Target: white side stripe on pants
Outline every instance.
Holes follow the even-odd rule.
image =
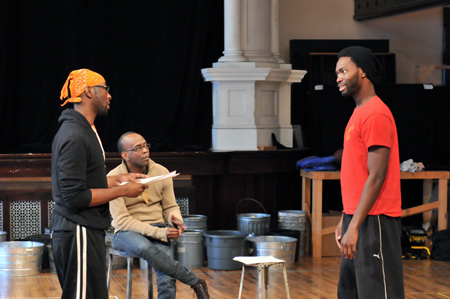
[[[380,254],[382,265],[383,281],[385,294],[385,298],[387,298],[387,289],[385,273],[385,269],[383,253],[382,246],[382,237],[381,224],[381,220],[379,215],[377,216],[379,228],[380,248]]]
[[[76,299],[86,299],[86,292],[87,270],[87,247],[86,228],[79,225],[77,225],[76,235],[77,247],[77,284]],[[82,242],[80,242],[80,228],[81,230],[81,234]],[[80,286],[82,283],[82,291]],[[80,247],[82,243],[82,248]],[[80,293],[81,290],[81,295]]]

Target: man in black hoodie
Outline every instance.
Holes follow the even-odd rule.
[[[52,251],[54,258],[56,271],[63,291],[61,298],[85,298],[89,299],[108,298],[108,293],[106,285],[106,259],[105,230],[110,227],[109,201],[122,196],[135,197],[141,194],[149,186],[138,183],[139,179],[148,176],[140,174],[130,174],[111,177],[106,178],[105,157],[102,145],[94,125],[94,121],[97,115],[107,115],[111,98],[105,79],[99,74],[87,69],[79,69],[71,72],[61,92],[61,100],[67,99],[62,106],[68,103],[74,103],[74,109],[65,109],[59,119],[61,126],[53,141],[52,148],[52,196],[55,203],[54,212],[51,220],[52,240]],[[132,181],[122,186],[120,182]]]

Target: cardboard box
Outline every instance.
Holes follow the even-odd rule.
[[[335,233],[322,236],[322,255],[323,257],[327,256],[332,257],[340,256],[340,252],[339,248],[336,243],[335,238]],[[340,212],[336,213],[332,210],[331,213],[323,213],[322,218],[322,228],[334,227],[338,224],[341,218],[342,213]]]

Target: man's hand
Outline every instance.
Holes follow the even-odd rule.
[[[342,224],[343,216],[342,216],[336,228],[335,233],[335,239],[336,243],[338,246],[340,250],[342,250],[341,246],[342,230]]]
[[[346,258],[353,259],[357,255],[357,251],[356,247],[358,239],[358,229],[354,229],[350,225],[341,240],[341,252],[344,256]]]
[[[167,238],[170,239],[176,240],[181,234],[180,234],[178,229],[176,228],[168,228],[167,231]]]
[[[126,174],[121,174],[113,176],[107,176],[108,184],[109,188],[113,187],[118,186],[123,182],[139,182],[141,177],[142,178],[149,178],[149,176],[144,174],[134,173],[124,173]]]
[[[183,223],[182,221],[177,218],[173,215],[172,214],[171,220],[174,227],[175,228],[178,230],[179,236],[183,233],[186,228],[187,230],[187,228]]]
[[[123,196],[130,197],[137,197],[143,193],[148,187],[148,185],[140,183],[137,183],[131,182],[120,187],[123,188],[124,188],[124,192]]]

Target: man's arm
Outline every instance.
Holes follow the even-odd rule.
[[[117,175],[107,176],[108,185],[108,189],[91,189],[92,197],[90,207],[100,205],[108,202],[118,197],[124,196],[131,197],[136,197],[145,191],[148,185],[142,184],[136,184],[131,182],[139,182],[141,178],[147,178],[150,176],[136,173],[126,173]],[[123,185],[120,184],[123,182],[130,182],[130,183]]]
[[[89,206],[91,207],[107,203],[119,197],[124,197],[122,196],[131,197],[137,197],[148,188],[148,185],[139,183],[130,182],[124,185],[119,186],[106,189],[91,189],[92,197],[91,202]]]
[[[361,224],[368,214],[376,201],[382,186],[385,180],[388,167],[390,151],[389,147],[379,146],[373,146],[369,148],[367,165],[368,167],[369,175],[364,186],[358,206],[346,232],[341,240],[341,251],[345,258],[354,258],[357,253],[356,248],[358,237],[358,230]]]
[[[122,173],[124,174],[113,175],[107,176],[108,188],[110,188],[116,186],[120,186],[122,182],[139,182],[141,178],[149,178],[149,176],[144,174],[136,173]]]

